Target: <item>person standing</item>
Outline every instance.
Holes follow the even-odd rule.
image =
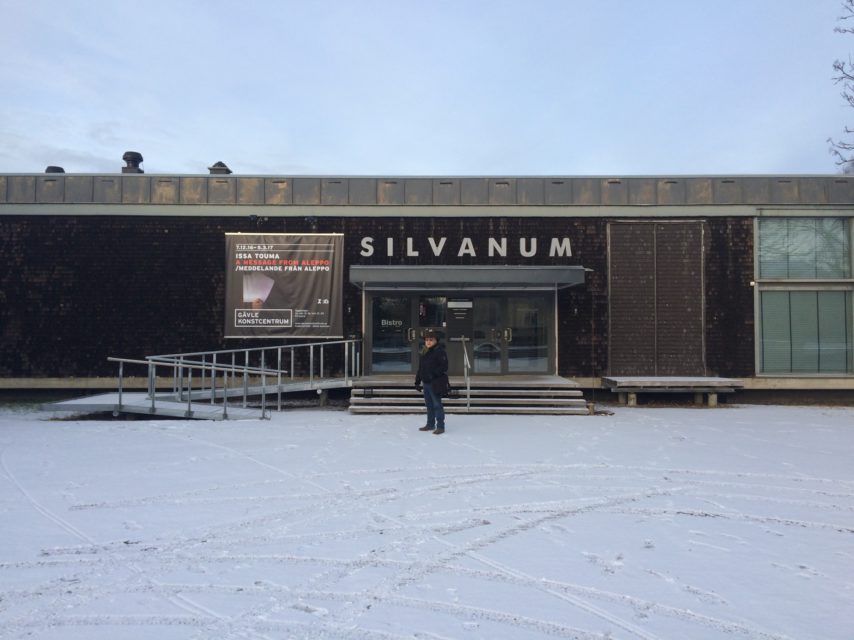
[[[445,417],[442,397],[448,390],[448,360],[444,345],[440,344],[437,333],[431,330],[424,332],[424,347],[421,352],[418,369],[415,380],[415,388],[423,392],[427,415],[426,424],[418,430],[423,431],[432,431],[436,436],[445,432]]]

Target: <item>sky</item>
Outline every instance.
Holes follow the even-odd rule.
[[[854,52],[854,36],[834,33],[843,0],[645,0],[351,0],[297,1],[152,0],[136,3],[101,0],[0,0],[0,173],[39,172],[53,164],[75,173],[119,172],[125,150],[142,152],[146,173],[204,174],[218,160],[243,175],[571,175],[832,174],[838,172],[827,138],[845,138],[844,126],[854,126],[854,115],[833,80],[833,62]]]

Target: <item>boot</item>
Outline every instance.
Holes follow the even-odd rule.
[[[444,427],[437,427],[433,432],[434,435],[439,435],[444,433],[445,431]]]
[[[420,426],[419,431],[432,431],[433,429],[433,427],[429,425],[425,425],[421,427]]]

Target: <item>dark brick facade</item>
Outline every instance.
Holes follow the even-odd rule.
[[[271,344],[270,341],[240,341],[223,339],[225,232],[344,232],[346,264],[481,264],[485,259],[487,237],[509,238],[508,257],[490,259],[489,264],[577,264],[592,269],[586,286],[561,291],[558,297],[559,361],[562,375],[584,377],[606,374],[608,367],[607,219],[544,217],[247,217],[3,215],[0,220],[0,378],[115,376],[116,368],[105,359],[110,355],[137,358],[147,355]],[[726,376],[753,375],[752,218],[713,218],[706,221],[709,232],[705,268],[707,362],[711,373]],[[360,293],[355,286],[345,283],[345,336],[359,332]],[[572,258],[550,258],[547,251],[552,237],[570,237]],[[539,238],[536,258],[524,258],[518,254],[518,238]],[[471,238],[479,257],[456,256],[461,237]],[[448,237],[442,257],[434,257],[426,238]],[[362,237],[376,238],[374,256],[360,256]],[[420,257],[405,257],[406,238],[412,238]],[[395,256],[386,256],[385,238],[395,238]]]
[[[753,218],[723,218],[709,221],[707,228],[710,237],[706,241],[705,287],[706,307],[706,356],[708,369],[712,375],[739,377],[750,377],[755,373],[754,291],[750,284],[754,277],[753,264],[754,249]]]

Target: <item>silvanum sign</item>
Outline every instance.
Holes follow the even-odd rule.
[[[362,238],[360,256],[371,257],[378,251],[388,257],[398,256],[419,257],[423,251],[427,256],[431,253],[436,257],[451,255],[459,257],[507,257],[509,252],[522,257],[531,258],[536,257],[541,250],[537,237],[520,237],[517,242],[509,242],[507,237],[498,238],[490,237],[484,241],[479,239],[477,244],[469,237],[463,237],[458,243],[455,241],[449,245],[447,237],[433,238],[434,237],[420,238],[407,237],[402,244],[392,237],[380,239],[367,236]],[[542,243],[548,245],[548,257],[572,257],[570,237],[552,237],[548,243]],[[545,254],[546,247],[542,246],[542,253]]]

